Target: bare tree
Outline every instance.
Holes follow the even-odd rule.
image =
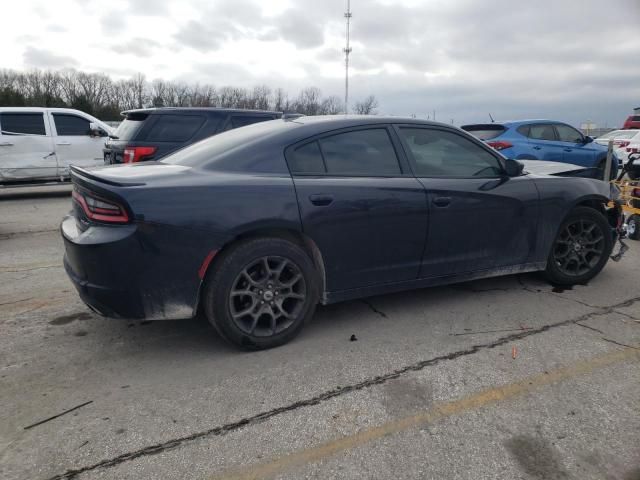
[[[148,83],[143,74],[138,73],[128,80],[114,81],[105,74],[80,72],[72,69],[58,71],[36,70],[21,72],[10,70],[0,70],[0,106],[65,106],[82,110],[108,120],[119,120],[121,111],[152,106],[184,106],[266,109],[288,112],[295,111],[308,115],[338,114],[344,109],[341,100],[335,96],[323,97],[321,91],[315,87],[305,88],[292,98],[283,88],[272,89],[266,85],[259,85],[249,89],[241,87],[226,86],[219,89],[209,84],[194,84],[156,79]],[[378,104],[376,98],[372,96],[357,104],[355,110],[360,113],[373,113]]]
[[[371,115],[376,114],[376,110],[378,107],[378,102],[374,95],[370,95],[362,101],[355,103],[354,107],[354,111],[356,114],[367,115]]]
[[[321,102],[319,114],[324,115],[335,115],[341,113],[343,110],[343,102],[339,97],[335,96],[329,96]]]

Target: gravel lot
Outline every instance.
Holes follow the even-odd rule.
[[[278,349],[255,353],[239,352],[223,343],[203,319],[160,322],[111,321],[92,314],[80,301],[61,267],[63,248],[57,226],[70,204],[69,187],[0,190],[0,479],[98,478],[141,479],[319,478],[396,479],[640,479],[640,243],[629,241],[631,248],[623,262],[609,265],[590,285],[556,291],[535,275],[522,275],[383,296],[323,307],[297,340]],[[27,427],[80,405],[84,406],[39,425]]]

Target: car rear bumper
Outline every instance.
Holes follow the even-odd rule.
[[[75,216],[71,215],[65,218],[60,227],[65,246],[64,267],[81,298],[91,309],[104,316],[116,318],[143,319],[153,320],[190,318],[194,317],[201,280],[197,275],[198,264],[195,260],[193,266],[181,259],[177,265],[165,256],[160,257],[163,247],[153,242],[147,233],[142,235],[137,224],[118,226],[91,226],[84,232],[77,228]]]

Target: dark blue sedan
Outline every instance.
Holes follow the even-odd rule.
[[[104,316],[145,319],[174,319],[191,317],[202,311],[225,339],[247,349],[278,346],[294,337],[313,314],[315,306],[360,297],[499,275],[542,270],[554,284],[586,283],[605,266],[612,248],[621,211],[608,208],[610,186],[601,180],[527,174],[520,163],[506,159],[475,137],[448,125],[411,119],[339,116],[275,120],[230,131],[192,145],[158,162],[73,170],[73,210],[61,225],[66,251],[63,265],[87,306]]]
[[[602,178],[604,171],[608,148],[593,141],[591,137],[586,136],[573,127],[564,123],[550,120],[523,120],[521,121],[503,122],[463,125],[462,129],[485,141],[488,145],[501,152],[505,157],[520,160],[540,160],[567,163],[581,166],[590,169],[591,177]],[[619,161],[615,158],[612,177],[614,179]]]

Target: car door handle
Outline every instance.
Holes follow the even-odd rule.
[[[563,150],[566,152],[571,152],[574,150],[570,148],[564,148]]]
[[[533,146],[532,148],[536,150],[539,150],[543,147],[537,146]]]
[[[450,205],[451,201],[451,197],[437,197],[433,199],[433,203],[438,207],[446,207]]]
[[[325,194],[314,194],[309,196],[309,201],[310,199],[311,203],[317,206],[326,206],[330,205],[333,201],[333,196]]]
[[[0,146],[13,146],[14,144],[10,142],[2,142],[1,144],[0,142]]]
[[[71,145],[71,142],[59,142],[55,144],[58,145],[63,145],[61,146]]]

